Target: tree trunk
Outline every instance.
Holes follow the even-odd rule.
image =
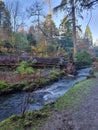
[[[75,11],[75,2],[76,1],[72,0],[72,18],[73,30],[73,40],[74,52],[74,56],[77,52],[76,41],[76,24]]]

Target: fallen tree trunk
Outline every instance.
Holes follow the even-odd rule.
[[[18,66],[20,62],[25,61],[27,61],[29,63],[33,61],[34,59],[36,61],[33,66],[36,67],[54,67],[52,66],[59,67],[61,65],[60,60],[61,62],[61,57],[52,58],[50,57],[44,58],[46,57],[38,57],[24,56],[17,57],[15,56],[0,56],[0,66]],[[68,62],[66,59],[64,61],[63,59],[62,66],[65,67],[66,67]]]

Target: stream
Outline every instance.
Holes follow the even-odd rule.
[[[87,69],[82,69],[78,71],[78,75],[74,77],[65,78],[61,79],[57,82],[56,82],[51,85],[49,85],[42,89],[36,91],[32,93],[30,93],[31,97],[29,98],[31,99],[29,104],[27,110],[38,110],[40,109],[45,105],[49,104],[53,102],[58,98],[64,94],[76,83],[82,80],[86,79],[86,78],[89,74],[89,72],[91,68],[85,68]],[[28,97],[28,93],[26,92],[22,92],[20,93],[11,94],[9,95],[0,97],[0,121],[1,121],[9,117],[14,114],[18,114],[21,113],[25,103],[24,102],[26,101],[26,97]]]

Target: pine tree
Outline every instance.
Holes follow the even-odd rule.
[[[0,1],[0,33],[3,33],[4,35],[8,35],[4,37],[9,37],[11,33],[11,28],[10,15],[8,10],[3,1]],[[6,41],[6,38],[5,39]],[[8,39],[7,38],[7,40],[8,40]]]
[[[85,37],[88,41],[90,46],[92,43],[92,33],[90,29],[89,25],[86,26],[85,35]]]
[[[76,13],[77,9],[79,13],[80,9],[79,7],[78,3],[79,5],[79,0],[62,0],[60,5],[54,8],[54,11],[57,11],[59,9],[63,9],[66,13],[67,15],[68,13],[67,17],[71,17],[72,22],[72,26],[73,38],[73,43],[74,49],[73,47],[74,53],[75,55],[77,53],[76,42]]]
[[[53,9],[55,10],[53,11],[57,11],[58,9],[62,10],[61,9],[66,12],[67,16],[67,17],[71,17],[72,21],[73,31],[73,42],[74,50],[74,54],[77,52],[76,39],[77,41],[76,36],[76,26],[77,28],[76,22],[77,18],[76,20],[76,15],[77,15],[82,18],[83,18],[82,15],[83,10],[86,9],[91,9],[92,7],[93,6],[97,4],[98,4],[98,0],[62,0],[60,4],[61,5],[59,5]]]
[[[55,24],[53,20],[52,19],[52,15],[50,14],[49,13],[46,17],[45,21],[43,23],[43,29],[46,34],[46,35],[48,42],[52,43],[53,40],[57,33],[57,29]]]

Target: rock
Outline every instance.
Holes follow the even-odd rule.
[[[88,76],[87,75],[87,79],[92,78],[96,78],[95,74],[94,76],[94,71],[95,70],[91,69]]]

